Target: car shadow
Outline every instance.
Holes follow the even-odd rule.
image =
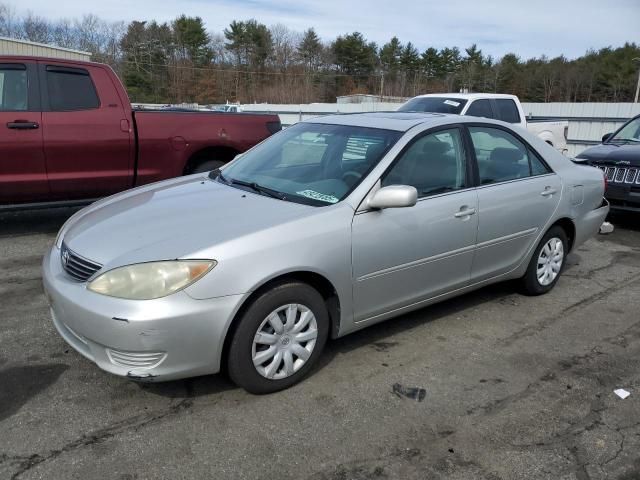
[[[627,230],[637,231],[636,232],[640,231],[640,212],[636,213],[633,212],[613,211],[608,215],[607,221],[611,222],[615,227]]]
[[[61,207],[57,208],[53,208],[7,212],[0,211],[0,237],[10,236],[33,234],[43,234],[56,233],[62,226],[66,220],[80,209],[80,207]]]
[[[518,283],[510,280],[485,287],[467,294],[432,305],[371,326],[338,339],[330,340],[318,362],[310,372],[307,378],[324,368],[332,362],[338,354],[344,354],[367,346],[376,351],[385,351],[398,343],[385,340],[398,333],[408,332],[425,324],[449,316],[453,316],[462,312],[471,312],[479,305],[518,293]],[[238,389],[228,378],[225,373],[216,374],[161,383],[139,383],[140,388],[146,392],[171,398],[196,398],[220,394],[226,391]]]

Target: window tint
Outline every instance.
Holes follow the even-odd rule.
[[[48,67],[46,72],[50,107],[52,111],[84,110],[98,108],[100,104],[98,97],[89,73],[84,69]]]
[[[489,118],[494,118],[493,112],[492,110],[490,101],[485,99],[475,100],[470,106],[465,115],[472,116],[482,117]]]
[[[513,100],[509,99],[495,99],[496,104],[498,113],[498,119],[510,123],[520,123],[520,117],[517,106]]]
[[[478,165],[481,184],[488,184],[528,177],[532,175],[538,175],[550,172],[548,168],[527,146],[514,136],[504,130],[485,127],[469,127]]]
[[[459,189],[465,187],[465,154],[462,140],[459,129],[449,129],[426,135],[415,141],[402,155],[382,180],[382,186],[393,185],[397,184],[414,186],[418,191],[419,197],[431,195]]]
[[[26,111],[28,107],[28,83],[27,72],[24,66],[17,65],[9,67],[0,67],[0,111]]]

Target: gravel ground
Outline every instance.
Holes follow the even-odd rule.
[[[387,322],[330,343],[317,370],[299,386],[270,396],[253,396],[235,387],[222,375],[145,386],[106,374],[68,347],[53,329],[41,286],[40,261],[58,229],[73,210],[61,209],[0,215],[0,479],[145,479],[149,478],[282,479],[600,479],[632,480],[640,477],[640,217],[615,217],[616,232],[593,239],[571,254],[564,274],[551,294],[535,298],[521,296],[511,283],[496,285]],[[632,395],[623,401],[612,390],[625,387]]]

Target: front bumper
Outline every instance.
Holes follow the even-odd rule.
[[[611,205],[611,210],[620,210],[625,211],[640,212],[640,185],[630,185],[609,183],[605,195]]]
[[[114,374],[138,380],[153,381],[163,381],[219,372],[224,338],[231,322],[244,296],[235,295],[197,301],[183,291],[159,299],[142,301],[119,299],[98,294],[87,290],[86,283],[75,282],[62,269],[59,250],[54,246],[45,256],[43,262],[43,285],[50,304],[53,323],[64,340],[82,355],[94,362],[102,369]]]

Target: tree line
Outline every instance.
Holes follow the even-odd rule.
[[[432,92],[474,91],[517,94],[524,102],[621,102],[633,100],[639,65],[633,59],[640,57],[640,46],[634,43],[588,51],[577,59],[540,57],[525,59],[513,52],[496,59],[482,52],[475,44],[461,50],[457,47],[419,50],[412,42],[403,43],[396,35],[380,47],[358,32],[341,35],[331,41],[323,41],[312,27],[301,33],[280,24],[268,26],[256,20],[234,21],[222,32],[209,32],[201,18],[182,15],[170,22],[160,23],[153,21],[107,22],[94,15],[86,15],[80,18],[51,21],[31,13],[18,16],[10,6],[0,3],[0,35],[91,52],[93,60],[110,64],[122,78],[133,102],[171,103],[194,102],[205,104],[232,102],[251,103],[257,102],[286,103],[333,102],[337,96],[358,93],[403,97]]]

